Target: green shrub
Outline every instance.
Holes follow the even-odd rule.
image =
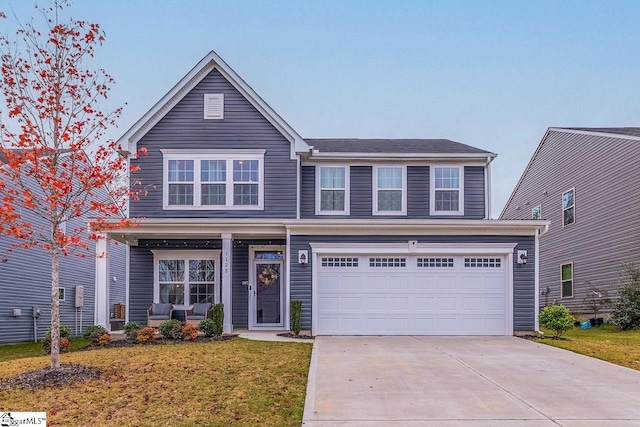
[[[136,337],[136,342],[143,344],[154,340],[155,339],[156,329],[152,327],[143,327],[145,328],[140,328],[137,330]]]
[[[619,289],[619,298],[615,301],[613,310],[611,314],[611,322],[622,330],[640,329],[640,268],[633,263],[623,264],[623,272]]]
[[[98,331],[102,333],[99,335],[101,335],[106,332],[107,332],[105,328],[99,325],[91,325],[93,326],[88,326],[82,336],[85,339],[91,339],[91,335],[94,331]]]
[[[158,328],[158,330],[162,336],[166,339],[173,339],[178,340],[183,338],[182,333],[183,326],[181,322],[175,319],[171,319],[161,323]]]
[[[552,305],[544,308],[539,315],[539,321],[542,326],[555,332],[554,338],[559,338],[564,332],[573,328],[574,318],[569,311],[564,305]]]
[[[108,332],[104,327],[97,325],[92,325],[87,328],[83,335],[83,339],[89,339],[92,345],[99,345],[100,337]]]
[[[200,331],[202,331],[206,337],[211,337],[215,335],[215,331],[216,329],[214,321],[211,319],[205,319],[199,323],[199,327]]]
[[[291,300],[290,305],[291,312],[290,316],[291,330],[295,335],[299,335],[301,328],[301,323],[302,301],[300,300]]]
[[[224,317],[224,306],[221,302],[217,304],[214,304],[213,309],[214,334],[214,335],[218,336],[222,335],[223,331]]]
[[[198,335],[198,326],[191,324],[184,326],[182,330],[183,339],[188,341],[197,339]]]
[[[71,334],[71,332],[70,328],[64,325],[60,325],[59,330],[59,334],[60,338],[70,338]],[[45,337],[50,339],[51,335],[51,330],[50,326],[47,330]]]
[[[124,325],[124,334],[126,339],[130,341],[136,341],[137,339],[137,333],[141,326],[139,323],[135,322],[130,322]]]

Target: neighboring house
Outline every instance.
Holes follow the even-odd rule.
[[[549,128],[539,145],[502,212],[501,220],[543,218],[551,222],[548,233],[540,241],[540,307],[558,302],[577,312],[588,314],[583,300],[593,286],[608,291],[610,297],[615,297],[623,262],[640,261],[640,216],[638,212],[640,192],[640,128]]]
[[[128,244],[128,320],[147,323],[146,310],[154,301],[174,303],[176,317],[182,318],[182,310],[197,301],[223,302],[225,308],[224,331],[242,328],[288,330],[291,300],[303,301],[302,326],[315,335],[402,335],[406,334],[451,335],[511,335],[515,331],[537,329],[536,249],[539,231],[546,222],[489,220],[490,164],[496,154],[446,139],[304,139],[216,54],[212,51],[119,140],[131,153],[144,146],[149,154],[130,161],[141,168],[135,175],[150,191],[147,196],[130,203],[129,217],[146,217],[135,227],[114,232],[109,237]],[[107,286],[106,274],[98,277],[99,286]]]
[[[0,264],[0,343],[20,342],[43,338],[51,322],[51,257],[38,247],[28,249],[16,248],[10,253],[6,252],[15,240],[3,235],[0,239],[0,257],[6,258],[6,262]],[[96,273],[95,249],[85,250],[79,249],[77,253],[83,253],[87,256],[83,258],[74,255],[60,256],[59,284],[60,323],[70,328],[73,335],[81,335],[87,326],[93,325],[97,320],[95,309],[96,305],[95,281]],[[110,307],[105,318],[107,322],[112,321],[116,314],[114,308],[117,303],[125,304],[125,245],[110,241],[110,279],[111,285],[106,305]],[[86,227],[87,220],[76,218],[64,224],[67,229]],[[45,226],[44,220],[34,215],[24,215],[36,225]],[[82,292],[83,297],[79,307],[76,307],[76,298]],[[96,244],[90,240],[87,233],[86,240],[92,249]],[[34,320],[33,316],[39,309],[40,315]]]

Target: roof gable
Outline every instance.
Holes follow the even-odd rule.
[[[194,88],[212,71],[216,69],[292,144],[292,158],[295,152],[308,152],[309,147],[300,135],[273,110],[240,76],[212,50],[168,92],[141,118],[117,141],[124,147],[128,147],[128,151],[135,153],[137,149],[137,142],[148,132],[181,100]]]

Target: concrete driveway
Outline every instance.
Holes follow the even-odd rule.
[[[514,337],[421,337],[317,337],[314,345],[303,422],[305,426],[351,425],[385,426],[390,424],[408,426],[583,426],[640,426],[640,372],[562,350]]]

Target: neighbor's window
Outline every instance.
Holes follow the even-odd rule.
[[[561,298],[573,298],[573,263],[569,263],[567,264],[561,264]]]
[[[562,198],[563,220],[563,226],[575,223],[575,188],[574,188],[563,193]]]
[[[243,150],[236,153],[232,150],[227,150],[223,153],[216,154],[207,152],[200,155],[183,154],[173,150],[163,150],[165,161],[165,170],[164,205],[165,209],[263,209],[263,163],[264,151],[252,150],[250,154]]]
[[[64,301],[65,299],[65,288],[59,287],[58,290],[59,296],[59,300]]]
[[[539,205],[535,207],[534,207],[531,212],[532,212],[532,219],[537,220],[542,219],[541,212],[541,206]]]
[[[375,167],[374,180],[374,199],[373,203],[374,209],[373,214],[406,214],[406,169],[403,167]]]
[[[431,214],[463,214],[462,183],[463,180],[462,175],[463,167],[432,167],[433,171],[431,175],[432,183],[432,191]]]
[[[183,304],[188,305],[196,303],[214,302],[216,269],[214,259],[198,259],[185,258],[181,259],[157,259],[158,272],[157,283],[158,301],[161,303]]]
[[[348,187],[349,183],[349,168],[345,166],[319,166],[316,171],[318,175],[317,180],[316,214],[349,214],[349,191]]]

